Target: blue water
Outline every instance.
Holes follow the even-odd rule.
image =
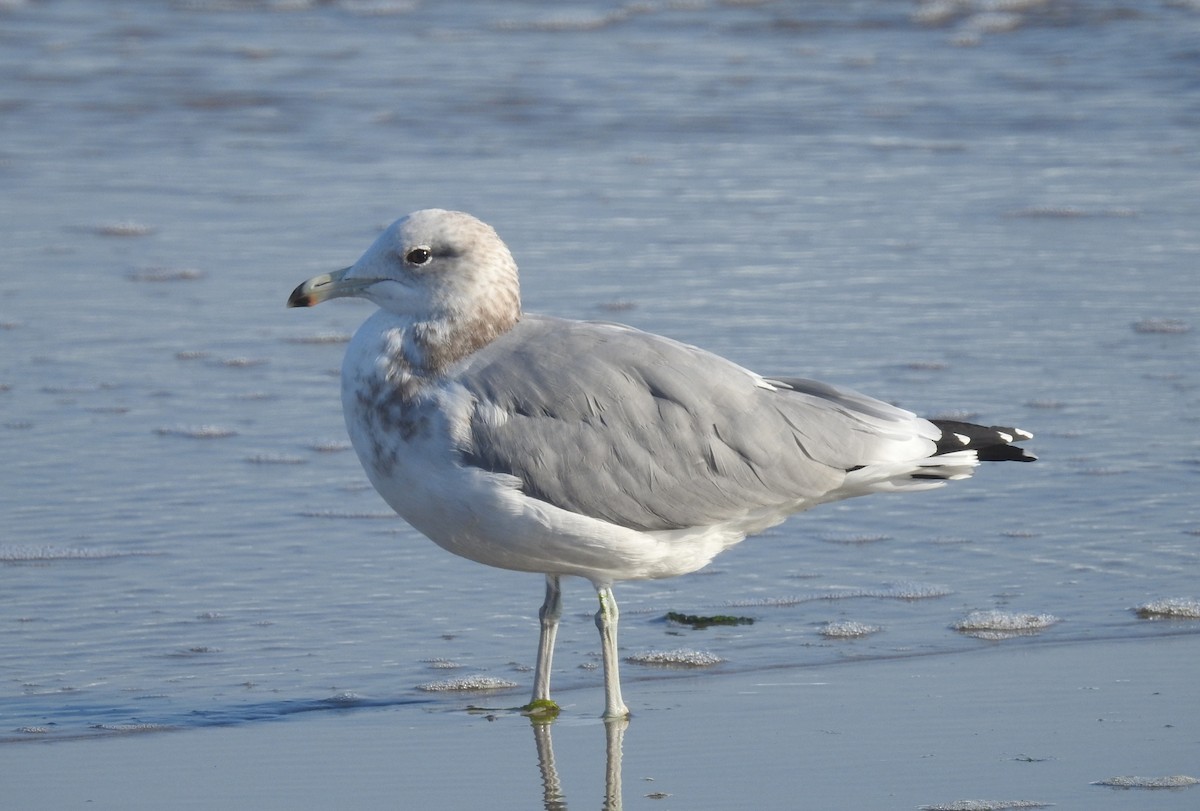
[[[417,207],[461,207],[496,225],[522,266],[526,310],[622,321],[707,347],[765,373],[794,373],[846,384],[930,415],[962,415],[1034,430],[1037,465],[994,465],[938,493],[827,505],[737,547],[697,576],[619,586],[624,653],[681,648],[716,653],[719,673],[852,659],[864,668],[893,656],[1032,644],[1033,639],[981,640],[950,627],[976,609],[1055,616],[1038,643],[1200,633],[1200,620],[1143,620],[1131,609],[1153,600],[1200,597],[1200,260],[1200,13],[1192,3],[1016,3],[1006,18],[900,2],[683,4],[86,2],[0,3],[0,560],[0,740],[41,740],[129,728],[236,723],[355,703],[453,707],[479,698],[418,689],[421,684],[482,674],[522,685],[491,702],[524,702],[534,656],[540,578],[486,569],[447,555],[394,518],[367,484],[344,438],[335,374],[344,343],[370,306],[340,301],[301,313],[282,306],[299,280],[352,262],[383,224]],[[581,714],[602,708],[591,586],[570,582],[555,685]],[[752,615],[755,625],[692,632],[661,620],[666,611]],[[638,712],[638,679],[677,678],[677,671],[625,665],[628,702]],[[825,639],[829,621],[856,621],[882,629],[862,639]]]

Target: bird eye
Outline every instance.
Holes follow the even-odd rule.
[[[410,250],[405,256],[405,261],[410,264],[415,265],[423,265],[429,262],[432,257],[431,251],[427,248],[419,247]]]

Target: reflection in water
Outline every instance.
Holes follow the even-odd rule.
[[[531,719],[543,787],[543,800],[546,811],[563,811],[567,808],[555,762],[551,734],[552,720]],[[624,734],[629,722],[627,718],[605,719],[606,755],[605,798],[602,807],[603,811],[619,811],[622,807],[621,765],[623,740]]]
[[[565,799],[562,793],[560,781],[555,763],[550,729],[552,720],[531,719],[543,789],[543,798],[544,806],[547,811],[564,811],[566,807]]]

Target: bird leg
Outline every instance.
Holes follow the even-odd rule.
[[[595,621],[601,637],[606,703],[604,717],[608,719],[626,718],[630,713],[621,696],[617,642],[617,632],[619,612],[611,587],[597,587],[600,606],[595,616]]]
[[[532,700],[523,710],[530,715],[556,715],[559,709],[557,705],[550,697],[550,681],[553,653],[561,612],[561,588],[559,575],[546,575],[546,588],[544,602],[539,611],[540,633]]]

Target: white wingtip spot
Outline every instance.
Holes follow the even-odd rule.
[[[959,441],[959,442],[965,446],[970,444],[970,437],[958,433],[953,434]]]
[[[1003,432],[997,432],[999,436],[1003,439],[1005,443],[1012,443],[1015,437],[1010,434]]]
[[[1019,429],[1014,429],[1017,435],[1024,439],[1032,439],[1034,435],[1030,432],[1025,430]]]

